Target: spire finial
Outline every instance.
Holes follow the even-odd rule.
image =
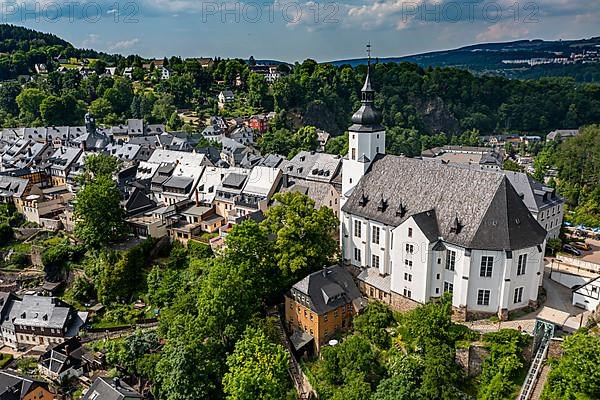
[[[369,41],[366,46],[366,50],[368,58],[368,64],[370,67],[371,59],[371,45],[370,41]]]

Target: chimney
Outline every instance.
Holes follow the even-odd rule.
[[[195,192],[195,197],[196,205],[198,208],[199,204],[199,198],[198,189],[196,189]]]
[[[116,388],[120,388],[120,382],[118,377],[114,377],[116,378],[113,378],[113,387]]]

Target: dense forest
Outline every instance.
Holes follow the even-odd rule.
[[[472,128],[484,133],[512,131],[547,133],[551,129],[576,127],[600,120],[600,84],[578,84],[570,78],[545,78],[533,81],[510,80],[505,78],[486,76],[476,76],[466,71],[450,68],[421,68],[414,64],[404,63],[387,63],[373,65],[373,82],[376,93],[376,104],[383,111],[384,123],[387,127],[413,128],[422,132],[455,134]],[[335,133],[343,132],[349,124],[349,119],[359,102],[358,93],[366,72],[366,66],[358,66],[355,70],[348,66],[337,67],[308,60],[294,68],[292,74],[276,82],[273,88],[276,109],[299,109],[303,113],[305,122]]]
[[[22,75],[28,75],[33,73],[35,64],[45,63],[51,71],[56,65],[54,58],[61,56],[66,58],[79,57],[100,58],[109,63],[115,63],[125,58],[118,55],[110,55],[92,50],[75,48],[71,44],[55,35],[12,25],[0,24],[0,81],[15,79]]]

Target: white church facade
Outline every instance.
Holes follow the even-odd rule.
[[[470,169],[385,154],[385,130],[381,124],[381,114],[373,107],[374,93],[368,74],[362,90],[362,105],[352,118],[353,125],[349,129],[349,154],[343,161],[340,235],[343,261],[357,278],[360,288],[366,296],[378,299],[402,311],[440,297],[446,292],[452,293],[452,304],[459,317],[467,319],[485,317],[495,314],[504,319],[512,311],[537,304],[538,290],[542,283],[546,232],[533,217],[506,176],[499,172]]]

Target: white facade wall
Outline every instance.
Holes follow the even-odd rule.
[[[431,280],[431,264],[432,254],[430,254],[431,246],[428,240],[411,217],[403,223],[393,230],[393,243],[391,253],[391,257],[393,268],[391,275],[391,290],[397,293],[414,300],[423,303],[429,300],[430,296]]]
[[[347,158],[343,160],[342,200],[341,204],[345,204],[346,196],[358,183],[366,171],[377,154],[385,154],[385,130],[377,132],[359,132],[349,131],[349,153]],[[369,162],[358,162],[363,154],[369,159]]]
[[[522,308],[537,300],[539,286],[542,282],[543,272],[543,253],[539,252],[537,246],[512,252],[512,258],[508,258],[506,251],[470,250],[448,243],[444,243],[446,250],[433,251],[434,243],[429,242],[412,217],[395,228],[342,212],[342,236],[343,258],[350,264],[356,267],[373,267],[373,255],[379,256],[379,274],[390,275],[392,292],[421,303],[440,297],[447,290],[453,293],[453,306],[457,308],[466,308],[468,312],[497,313],[503,310],[511,311]],[[482,257],[492,257],[491,276],[481,276]],[[519,255],[527,255],[524,274],[517,274]],[[455,252],[454,263],[454,271],[447,267],[448,250]],[[379,227],[379,244],[373,243],[373,227]],[[360,238],[357,234],[355,227],[356,222],[360,223]],[[522,293],[518,295],[515,303],[515,290],[522,287]],[[484,293],[480,296],[479,290],[489,290],[489,296]],[[355,259],[357,249],[360,253],[360,260]],[[413,236],[408,237],[410,228]]]
[[[554,206],[546,209],[539,213],[531,213],[534,217],[547,232],[547,239],[559,237],[564,215],[564,209],[563,204],[558,204]]]

